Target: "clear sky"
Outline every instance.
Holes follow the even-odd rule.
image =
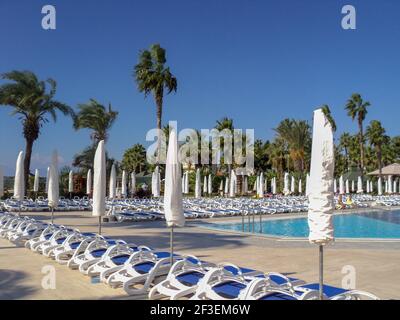
[[[380,119],[390,135],[400,135],[398,123],[400,116],[400,0],[344,0],[281,0],[277,1],[259,0],[170,0],[135,1],[77,0],[0,0],[0,73],[12,70],[32,70],[41,78],[53,77],[58,83],[57,99],[73,106],[93,98],[106,104],[110,102],[121,113],[110,134],[107,149],[114,158],[121,159],[124,150],[137,142],[145,143],[145,133],[156,124],[154,101],[137,91],[132,75],[139,51],[157,42],[167,49],[168,64],[178,79],[178,92],[165,98],[163,121],[178,120],[178,128],[212,128],[217,119],[226,116],[233,118],[236,128],[255,128],[256,138],[268,139],[274,136],[273,128],[285,117],[311,120],[312,110],[322,104],[329,104],[338,124],[338,134],[344,131],[356,132],[357,127],[347,116],[343,108],[347,98],[354,92],[358,92],[373,104],[366,120]],[[59,117],[58,122],[44,125],[40,138],[34,145],[32,169],[47,167],[53,149],[57,148],[65,164],[69,164],[74,154],[89,145],[89,131],[74,131],[70,120]],[[10,108],[0,107],[0,161],[11,174],[19,150],[24,149],[21,126],[17,118],[9,116]],[[57,29],[49,32],[41,28],[41,7],[52,3],[57,8]],[[343,30],[341,26],[341,10],[344,4],[353,4],[357,11],[357,30]]]

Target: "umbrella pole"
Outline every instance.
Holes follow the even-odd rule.
[[[101,221],[101,216],[99,216],[99,235],[101,235],[101,226],[102,228]]]
[[[319,299],[322,300],[323,300],[323,247],[321,244],[319,247]]]
[[[172,267],[173,263],[173,256],[174,250],[173,241],[174,229],[172,225],[170,232],[170,264]]]
[[[19,201],[19,211],[18,216],[22,215],[21,214],[21,201]]]
[[[51,222],[53,225],[54,217],[54,207],[51,207]]]

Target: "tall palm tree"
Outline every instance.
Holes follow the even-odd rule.
[[[351,98],[347,101],[345,109],[347,110],[348,114],[353,120],[357,119],[359,130],[359,135],[358,140],[359,138],[360,158],[360,163],[361,175],[363,175],[364,167],[364,141],[363,126],[363,122],[368,112],[367,108],[371,105],[368,101],[363,101],[361,95],[357,93],[352,94]]]
[[[112,126],[118,116],[118,112],[113,110],[111,104],[109,104],[108,109],[95,100],[91,99],[87,104],[78,104],[78,112],[74,118],[74,128],[77,130],[84,128],[92,129],[93,131],[91,135],[92,140],[94,145],[96,145],[102,140],[107,140],[108,136],[108,131]]]
[[[131,148],[127,149],[124,153],[122,161],[122,167],[129,172],[135,171],[135,172],[139,173],[143,171],[144,168],[145,170],[146,164],[146,150],[144,146],[140,144],[136,144]]]
[[[340,136],[339,145],[339,146],[342,150],[343,149],[345,156],[346,168],[348,171],[349,167],[349,150],[351,143],[351,137],[349,133],[345,132]]]
[[[162,113],[164,94],[165,89],[168,95],[169,93],[177,91],[177,78],[171,73],[170,68],[166,66],[166,50],[162,48],[159,44],[155,44],[150,47],[150,50],[144,50],[140,52],[139,62],[134,69],[134,75],[140,92],[144,92],[145,97],[151,93],[154,97],[157,109],[157,129],[161,130],[162,124]],[[158,151],[160,151],[160,143],[158,143]],[[159,159],[158,155],[157,159]]]
[[[328,105],[324,104],[326,105],[321,106],[321,109],[327,119],[331,125],[333,132],[336,132],[337,128],[336,123],[331,113],[331,111]]]
[[[56,81],[50,78],[45,81],[40,81],[33,72],[27,71],[12,71],[1,75],[2,79],[11,81],[0,86],[0,105],[11,106],[13,109],[11,115],[18,115],[19,120],[21,120],[23,128],[23,133],[26,143],[24,166],[25,190],[29,190],[29,178],[31,158],[34,142],[39,138],[41,126],[49,121],[49,116],[53,121],[57,121],[57,110],[64,115],[73,115],[73,110],[69,106],[54,99],[56,92]]]
[[[389,143],[390,139],[385,133],[386,133],[380,122],[381,121],[374,120],[370,122],[370,123],[366,130],[366,136],[370,143],[376,150],[377,159],[379,171],[379,174],[381,177],[382,173],[382,146]]]
[[[216,122],[215,129],[220,130],[218,131],[229,130],[231,133],[232,139],[230,149],[231,150],[233,151],[233,129],[234,131],[233,119],[227,118],[229,117],[225,117],[220,120],[217,120]],[[232,164],[230,163],[227,164],[228,170],[228,174],[230,177],[231,172]],[[226,139],[222,138],[222,142],[225,149],[225,140]],[[225,160],[224,150],[222,150],[222,155],[221,155]]]
[[[305,167],[305,161],[306,153],[311,141],[310,127],[307,121],[290,119],[284,119],[278,126],[275,130],[279,138],[287,142],[289,149],[289,154],[294,164],[296,171],[304,171]]]

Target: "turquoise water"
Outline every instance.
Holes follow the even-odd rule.
[[[395,238],[400,239],[400,211],[383,211],[379,212],[372,212],[351,214],[334,215],[335,238],[381,238],[390,239]],[[309,230],[308,226],[307,217],[302,218],[293,218],[274,220],[264,220],[261,224],[262,229],[261,232],[263,234],[282,237],[308,237]],[[227,230],[242,231],[242,223],[220,224],[213,224],[212,228]],[[259,217],[255,216],[254,233],[260,233],[260,228]],[[245,217],[245,232],[252,232],[252,222],[250,225],[250,231],[247,217]]]

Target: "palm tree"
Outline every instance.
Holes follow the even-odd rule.
[[[356,93],[351,96],[351,98],[347,101],[346,108],[348,114],[353,120],[357,118],[358,125],[359,129],[359,137],[360,159],[360,163],[361,175],[363,175],[364,167],[364,143],[363,126],[363,122],[367,114],[367,109],[371,104],[368,102],[364,102],[360,94]]]
[[[112,126],[118,116],[118,112],[113,110],[110,103],[108,107],[108,110],[102,105],[94,99],[90,99],[88,103],[78,105],[78,112],[74,118],[74,128],[77,130],[84,128],[92,129],[93,131],[91,135],[92,140],[94,145],[96,145],[102,140],[107,140],[108,136],[108,131]]]
[[[29,190],[29,178],[31,158],[34,142],[39,138],[41,126],[49,121],[49,116],[53,121],[57,121],[57,110],[64,115],[73,115],[73,110],[69,106],[54,99],[56,92],[56,81],[50,78],[45,81],[40,81],[33,72],[27,71],[12,71],[7,73],[2,74],[0,78],[12,81],[0,86],[0,105],[4,105],[13,107],[12,115],[18,115],[19,119],[22,123],[23,129],[23,133],[26,143],[24,166],[25,190]]]
[[[381,121],[374,120],[370,122],[370,123],[366,130],[366,136],[370,143],[376,150],[378,164],[379,172],[380,177],[382,173],[382,147],[384,144],[388,144],[390,140],[388,136],[385,134],[385,130],[382,126],[380,122]]]
[[[293,161],[296,171],[304,171],[305,167],[305,159],[307,150],[309,147],[311,139],[310,131],[310,127],[307,121],[290,119],[284,119],[278,126],[275,130],[279,138],[283,140],[288,144],[290,157]]]
[[[135,171],[136,173],[142,172],[146,165],[146,150],[144,146],[140,144],[136,144],[131,148],[127,149],[124,153],[122,161],[122,167],[129,172]]]
[[[219,130],[220,131],[229,130],[231,133],[231,138],[232,136],[230,150],[234,151],[233,150],[233,129],[234,131],[233,119],[227,118],[229,117],[225,117],[220,120],[217,120],[216,122],[215,129]],[[233,164],[229,163],[227,165],[228,169],[228,173],[229,177],[230,177],[232,165]],[[224,147],[223,149],[225,149],[225,140],[226,139],[222,138],[222,142]],[[224,151],[222,149],[222,158],[225,159]]]
[[[345,154],[346,168],[348,171],[349,167],[349,150],[351,143],[351,137],[349,133],[345,132],[340,136],[339,145],[339,147],[343,149]]]
[[[331,113],[331,111],[328,105],[324,104],[326,105],[321,106],[321,109],[328,121],[331,125],[333,132],[336,132],[337,128],[336,123]]]
[[[163,106],[164,90],[166,90],[169,95],[172,91],[177,92],[177,80],[170,71],[170,68],[165,65],[167,61],[166,58],[166,50],[162,48],[158,43],[151,46],[150,50],[142,50],[139,57],[139,62],[134,69],[134,75],[140,92],[144,92],[145,97],[151,93],[153,94],[156,103],[157,111],[157,129],[161,130],[162,124],[162,110]],[[160,151],[160,143],[158,143],[158,151]]]

